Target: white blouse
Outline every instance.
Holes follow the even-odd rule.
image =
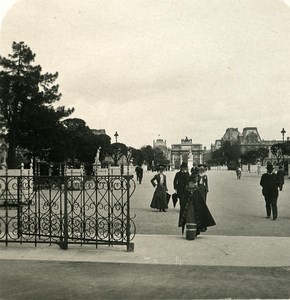
[[[160,185],[163,185],[164,181],[164,175],[162,174],[160,174]]]

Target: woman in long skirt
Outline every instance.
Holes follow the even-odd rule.
[[[180,209],[180,212],[178,226],[182,228],[182,235],[184,231],[184,228],[187,223],[196,224],[197,228],[196,229],[196,235],[200,234],[200,232],[205,232],[209,226],[213,226],[216,224],[206,204],[204,197],[204,193],[199,189],[197,179],[198,181],[198,177],[196,173],[193,173],[189,178],[189,182],[186,188],[183,198],[182,205]]]
[[[159,211],[161,211],[165,212],[168,207],[167,200],[167,191],[166,176],[163,174],[164,168],[162,165],[159,169],[159,173],[154,176],[151,180],[151,184],[156,188],[154,192],[150,207],[155,209],[159,209]]]

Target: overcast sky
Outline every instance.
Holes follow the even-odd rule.
[[[281,131],[283,126],[290,137],[290,7],[285,0],[97,0],[0,0],[1,8],[0,55],[5,56],[11,52],[12,41],[24,41],[36,55],[35,63],[42,66],[44,72],[59,72],[58,84],[63,95],[58,105],[76,108],[72,117],[84,119],[91,129],[105,129],[114,142],[115,130],[119,135],[118,141],[138,148],[158,138],[166,139],[168,147],[186,136],[208,148],[216,139],[220,139],[228,127],[238,128],[240,132],[246,127],[257,127],[262,139],[282,139]]]

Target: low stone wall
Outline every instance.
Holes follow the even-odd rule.
[[[15,201],[15,199],[23,203],[29,202],[29,197],[33,190],[33,169],[0,169],[0,200],[6,201],[6,200],[10,201]],[[18,188],[20,184],[23,187],[20,194],[18,194]]]
[[[83,176],[84,174],[84,170],[81,168],[77,169],[65,169],[65,170],[64,174],[67,176]]]
[[[119,166],[112,166],[108,168],[98,168],[97,171],[97,175],[121,175],[121,167]],[[124,175],[134,175],[135,173],[135,166],[129,166],[129,170],[126,165],[125,167],[124,165],[123,174]]]
[[[0,169],[0,176],[31,176],[33,175],[33,170],[31,169]]]

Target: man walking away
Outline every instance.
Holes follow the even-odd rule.
[[[137,183],[138,181],[140,185],[141,184],[143,176],[143,167],[142,169],[141,165],[137,165],[137,167],[135,169],[137,179]]]
[[[272,164],[268,164],[266,168],[267,168],[267,173],[264,173],[261,177],[260,184],[262,187],[262,193],[265,199],[266,207],[266,211],[267,215],[266,218],[270,218],[272,213],[273,220],[276,220],[278,214],[277,207],[277,203],[279,191],[278,192],[279,182],[277,175],[273,173],[273,169],[274,169]]]
[[[279,190],[282,191],[284,183],[284,179],[285,173],[283,169],[283,167],[284,166],[280,165],[278,171],[277,170],[277,175],[279,182]]]

